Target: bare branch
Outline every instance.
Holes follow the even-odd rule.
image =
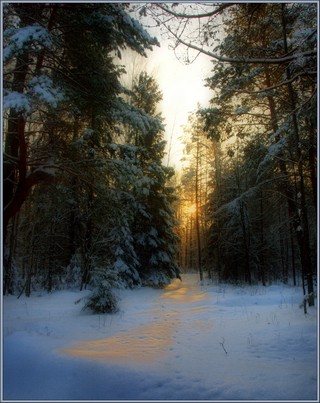
[[[280,64],[287,63],[294,60],[298,58],[305,57],[317,56],[317,50],[312,50],[308,51],[294,55],[269,59],[267,58],[259,59],[261,58],[243,58],[245,59],[225,57],[215,54],[195,45],[185,41],[182,39],[171,30],[170,27],[166,27],[171,34],[177,39],[177,41],[189,48],[196,50],[219,61],[237,64],[241,64],[245,63],[250,64]]]
[[[227,3],[222,5],[216,9],[212,11],[207,13],[197,14],[193,14],[177,13],[165,7],[160,4],[157,4],[157,8],[158,7],[162,10],[178,18],[184,18],[193,19],[210,17],[220,13],[224,10],[234,5],[234,3]]]
[[[237,93],[240,93],[252,95],[264,93],[268,91],[271,91],[278,88],[293,82],[298,79],[302,76],[317,76],[317,71],[310,71],[306,72],[303,72],[298,74],[294,76],[288,80],[284,81],[272,86],[259,90],[254,91],[244,90],[236,90],[233,92]]]
[[[219,343],[222,347],[226,355],[228,354],[226,349],[224,345],[225,341],[224,337],[222,337],[222,342],[219,342]]]

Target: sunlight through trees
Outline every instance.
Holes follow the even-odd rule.
[[[302,286],[306,307],[314,305],[317,267],[317,3],[288,3],[80,3],[7,3],[3,5],[3,143],[3,234],[4,294],[30,295],[35,289],[53,290],[68,287],[90,288],[93,293],[86,306],[98,312],[116,311],[117,302],[111,291],[116,287],[165,286],[180,275],[180,271],[197,270],[201,280],[207,277],[216,281],[271,284],[275,280]],[[201,53],[211,60],[212,68],[204,83],[211,92],[210,105],[200,105],[190,115],[182,137],[185,149],[183,169],[175,171],[170,167],[165,143],[166,117],[160,113],[163,93],[155,77],[147,73],[148,53],[162,42],[185,64],[191,64]],[[161,33],[161,38],[152,37],[148,32],[154,25]],[[190,83],[182,82],[180,87],[192,96]],[[177,129],[172,127],[170,137],[174,144]]]

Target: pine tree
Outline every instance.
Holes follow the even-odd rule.
[[[106,200],[115,203],[109,194],[122,193],[123,189],[109,189],[118,178],[110,177],[113,167],[108,161],[113,158],[113,150],[109,146],[119,134],[115,129],[125,123],[142,130],[155,121],[147,114],[129,105],[122,96],[125,90],[119,82],[123,70],[112,61],[127,48],[145,56],[145,50],[159,43],[155,38],[151,38],[138,22],[128,15],[128,6],[121,4],[60,4],[50,5],[6,5],[4,43],[5,66],[4,105],[8,111],[5,118],[4,236],[8,230],[24,234],[23,226],[7,227],[19,211],[23,217],[34,216],[41,199],[41,191],[45,190],[59,206],[59,211],[63,211],[62,224],[58,231],[67,240],[59,261],[54,263],[52,267],[64,267],[67,261],[77,262],[82,268],[82,287],[89,283],[93,266],[98,233],[97,214],[101,211],[99,195],[107,195]],[[33,233],[34,256],[39,250],[36,236],[44,235],[41,244],[56,245],[52,237],[56,236],[54,226],[49,230],[49,223],[42,229],[40,223],[54,215],[54,206],[50,202],[39,216],[39,234]],[[6,263],[5,292],[10,288],[12,273],[11,267]],[[50,278],[60,273],[56,270],[55,274],[49,270],[50,262],[45,266],[50,274],[46,288],[51,289]],[[10,245],[4,242],[8,246],[5,263],[13,261]],[[51,262],[55,252],[49,248],[46,252]],[[31,277],[38,274],[30,268]],[[56,241],[61,251],[61,242]],[[108,214],[103,221],[108,222]],[[15,255],[19,256],[18,248]]]
[[[273,256],[279,256],[278,265],[283,267],[279,270],[285,280],[287,273],[284,249],[286,248],[292,256],[292,272],[295,277],[295,251],[299,246],[302,271],[307,278],[309,292],[312,296],[311,264],[304,261],[311,254],[304,251],[310,246],[308,218],[314,217],[311,208],[299,217],[299,204],[306,206],[306,198],[299,200],[299,194],[303,195],[307,188],[301,181],[308,181],[306,151],[300,152],[303,147],[301,141],[305,134],[303,120],[299,118],[305,105],[313,106],[314,98],[313,94],[315,22],[315,8],[310,8],[300,4],[287,7],[274,4],[262,4],[250,9],[250,5],[243,4],[231,8],[225,18],[225,35],[216,49],[222,55],[213,75],[208,82],[217,94],[212,103],[211,111],[203,111],[207,124],[208,135],[214,139],[217,132],[237,139],[235,143],[240,145],[235,154],[234,147],[229,149],[229,157],[240,156],[241,175],[245,182],[240,194],[236,194],[236,200],[246,200],[252,223],[260,223],[250,227],[256,234],[250,242],[250,253],[260,268],[259,271],[265,279],[266,264],[271,267],[274,263],[265,261],[266,254],[261,252],[265,241],[279,252]],[[277,63],[280,54],[294,54],[299,51],[301,55],[300,63],[287,60]],[[282,235],[285,230],[287,235],[280,237],[278,246],[274,242],[274,227],[279,219]],[[277,217],[276,210],[266,221],[264,212],[271,206],[283,215]],[[247,177],[250,158],[256,170],[251,171],[252,179]],[[270,195],[274,192],[272,203],[262,197],[267,190]],[[284,44],[290,38],[291,50]],[[296,228],[304,228],[303,235],[299,237],[300,232]],[[244,228],[242,219],[238,223],[239,228]],[[288,203],[287,212],[283,207],[283,203]],[[311,161],[314,161],[311,145]],[[241,219],[241,208],[237,214]],[[254,143],[257,138],[261,145]],[[308,14],[309,22],[304,18]],[[283,193],[285,197],[276,197]],[[243,230],[242,239],[246,238]]]
[[[129,134],[134,140],[139,149],[139,161],[142,170],[147,180],[146,185],[136,189],[139,193],[135,194],[140,207],[134,225],[135,246],[140,264],[140,273],[143,283],[155,286],[164,286],[173,278],[179,277],[179,270],[176,263],[177,247],[177,237],[174,232],[175,221],[172,205],[175,199],[174,190],[168,185],[173,174],[173,170],[163,165],[165,143],[163,139],[163,128],[159,125],[148,128],[144,133],[135,131]],[[132,104],[153,116],[160,124],[163,120],[157,110],[158,103],[162,99],[162,95],[155,80],[145,73],[141,73],[133,87]]]
[[[203,273],[206,268],[210,276],[210,268],[206,253],[208,216],[208,196],[210,185],[210,176],[212,173],[212,143],[208,139],[204,128],[203,121],[197,113],[189,114],[188,124],[184,129],[185,153],[189,161],[189,165],[184,170],[182,177],[182,181],[184,197],[186,202],[185,207],[186,214],[190,216],[188,232],[190,232],[189,241],[190,255],[197,256],[196,263],[188,264],[199,271],[200,280],[203,280]],[[191,245],[194,244],[195,248]]]

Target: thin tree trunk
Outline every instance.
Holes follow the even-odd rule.
[[[303,159],[302,152],[301,154],[300,139],[298,121],[296,113],[296,96],[292,85],[290,81],[291,77],[291,73],[289,67],[286,70],[286,76],[288,80],[287,86],[288,90],[291,112],[292,110],[293,131],[294,137],[292,142],[294,146],[298,162],[298,179],[297,183],[298,185],[297,204],[298,211],[296,223],[296,229],[300,252],[300,256],[302,268],[303,282],[306,278],[308,291],[308,302],[309,306],[314,306],[314,300],[313,275],[310,254],[309,227],[307,210],[305,186],[304,182]],[[282,23],[283,33],[284,49],[287,54],[288,51],[286,27],[285,4],[282,4]]]
[[[18,219],[19,217],[17,214],[12,221],[12,228],[10,234],[10,240],[8,248],[4,255],[4,266],[3,287],[3,291],[4,295],[10,294],[14,294],[14,256],[17,240]]]
[[[196,206],[195,219],[196,230],[197,242],[197,264],[201,282],[203,279],[203,274],[201,258],[201,245],[200,232],[199,211],[199,158],[200,146],[199,139],[197,139],[197,145],[196,166],[196,173],[195,194],[195,202]]]
[[[16,184],[25,178],[26,167],[23,166],[24,163],[23,156],[19,155],[20,148],[23,143],[25,123],[23,116],[19,113],[12,109],[11,109],[9,114],[7,132],[5,136],[3,175],[3,204],[4,208],[3,219],[3,245],[5,245],[8,225],[10,219],[18,210],[18,208],[8,210],[10,205],[14,205]],[[22,94],[24,90],[26,78],[28,71],[29,56],[28,51],[23,51],[22,54],[17,57],[17,59],[13,75],[13,81],[12,90]]]
[[[317,136],[316,129],[315,125],[311,123],[310,126],[308,123],[309,130],[310,136],[309,134],[310,143],[308,156],[309,158],[309,168],[310,178],[312,190],[313,200],[315,211],[317,214],[317,181],[316,164],[316,148]]]
[[[243,244],[245,255],[245,267],[246,265],[244,272],[245,276],[245,280],[250,286],[252,282],[251,266],[250,261],[250,240],[249,235],[247,229],[247,224],[248,220],[246,219],[245,208],[244,202],[240,201],[240,214],[242,230],[243,240]]]
[[[288,209],[288,220],[290,239],[292,254],[292,269],[294,284],[296,283],[296,275],[294,253],[295,235],[295,231],[293,227],[293,222],[296,221],[297,211],[297,207],[295,201],[294,193],[292,187],[290,183],[289,178],[287,167],[285,160],[280,155],[279,162],[279,169],[283,176],[285,184],[283,189],[286,196],[287,205]],[[272,128],[274,132],[277,132],[279,128],[278,125],[278,120],[276,110],[276,106],[273,97],[269,94],[268,99]],[[265,82],[267,87],[270,87],[272,85],[271,81],[268,66],[265,69]],[[280,134],[275,137],[276,142],[280,141]]]
[[[266,287],[266,278],[265,259],[265,255],[264,246],[265,242],[264,231],[264,217],[263,192],[261,189],[260,198],[260,213],[261,217],[260,224],[260,239],[261,247],[260,256],[260,269],[262,285]]]
[[[22,114],[11,109],[9,115],[7,132],[5,138],[5,150],[3,170],[3,204],[4,208],[3,215],[3,246],[6,242],[7,230],[10,219],[18,212],[25,201],[32,187],[44,179],[48,179],[47,175],[36,174],[26,180],[27,172],[27,145],[25,137],[25,119]],[[29,50],[23,50],[17,57],[13,75],[12,91],[23,94],[26,85],[26,81],[30,66],[29,54]],[[44,5],[39,6],[36,10],[28,4],[16,4],[14,7],[21,20],[21,25],[26,26],[35,22],[37,16],[41,15]],[[35,73],[40,74],[44,59],[45,53],[44,49],[39,55],[37,59]],[[51,30],[55,21],[57,6],[53,5],[51,14],[48,23],[48,29]]]
[[[215,140],[213,140],[214,165],[215,169],[215,186],[216,190],[215,192],[217,195],[217,205],[220,206],[221,204],[221,168],[219,149],[218,142]],[[220,240],[218,239],[216,243],[216,265],[217,265],[216,269],[219,275],[219,280],[221,280],[222,272],[221,257],[220,244]],[[217,217],[216,224],[219,236],[220,236],[220,230],[221,226],[219,217]]]

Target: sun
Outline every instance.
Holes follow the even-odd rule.
[[[190,215],[195,213],[196,211],[196,206],[195,204],[191,204],[185,207],[185,209],[187,214],[191,214]]]

